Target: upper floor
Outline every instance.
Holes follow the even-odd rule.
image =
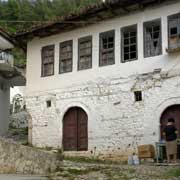
[[[166,3],[155,6],[149,7],[145,9],[126,14],[127,15],[120,16],[94,23],[90,25],[65,32],[45,37],[36,37],[28,42],[27,51],[27,88],[28,92],[41,91],[69,87],[73,85],[78,85],[88,83],[95,83],[99,80],[121,77],[127,77],[132,75],[152,72],[157,70],[168,71],[178,69],[180,65],[180,2],[176,1],[171,1],[170,3]],[[78,22],[74,22],[78,27]]]

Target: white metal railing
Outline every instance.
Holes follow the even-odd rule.
[[[12,67],[13,65],[13,58],[12,54],[8,53],[10,52],[5,52],[4,51],[0,52],[0,63],[6,63],[11,65]]]

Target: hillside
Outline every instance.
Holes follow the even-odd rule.
[[[2,27],[10,33],[15,33],[15,32],[28,29],[38,24],[40,24],[47,23],[60,16],[62,16],[69,13],[79,11],[80,8],[95,3],[101,2],[101,0],[7,0],[9,1],[0,0],[0,10],[1,8],[0,15],[0,26]],[[13,52],[15,59],[15,65],[20,66],[21,66],[25,65],[26,61],[25,60],[25,55],[23,51],[16,48]]]

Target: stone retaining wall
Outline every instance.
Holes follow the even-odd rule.
[[[0,173],[13,173],[34,174],[48,174],[48,173],[53,171],[59,166],[61,162],[60,160],[61,158],[56,154],[40,150],[30,147],[20,145],[13,142],[13,143],[3,139],[0,139]]]

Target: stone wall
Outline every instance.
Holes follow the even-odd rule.
[[[62,90],[56,90],[48,92],[39,93],[32,97],[27,97],[26,101],[29,112],[32,118],[32,143],[37,146],[41,147],[45,146],[62,147],[62,123],[65,112],[71,107],[78,106],[84,109],[88,115],[88,140],[89,154],[100,156],[105,154],[109,156],[116,154],[116,156],[125,156],[131,152],[136,151],[137,145],[148,144],[155,144],[155,142],[159,141],[160,129],[160,117],[162,112],[169,106],[175,104],[180,104],[179,74],[175,74],[162,72],[163,73],[153,73],[137,75],[127,78],[101,79],[100,78],[98,83],[92,82],[79,86],[75,86]],[[134,90],[141,90],[143,94],[143,101],[135,102],[134,97]],[[52,101],[52,107],[48,108],[46,104],[47,99]],[[158,108],[163,106],[163,109],[159,110]]]
[[[44,151],[38,150],[34,148],[20,145],[13,142],[8,142],[7,140],[1,139],[0,140],[0,173],[12,173],[33,174],[46,174],[51,171],[54,171],[56,168],[60,163],[56,154],[49,153]]]

